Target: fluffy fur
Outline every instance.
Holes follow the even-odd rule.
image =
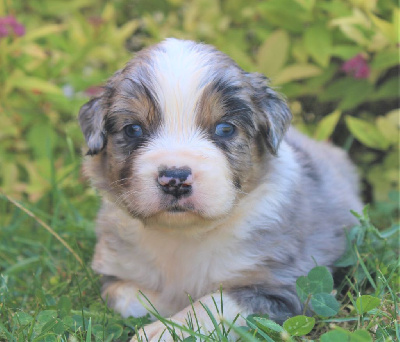
[[[212,304],[211,296],[222,286],[224,290],[224,316],[232,320],[236,314],[268,313],[273,320],[281,321],[303,310],[295,290],[295,279],[307,273],[315,264],[331,267],[344,250],[344,230],[355,223],[349,209],[360,210],[356,173],[344,152],[326,143],[318,143],[289,128],[291,115],[284,100],[269,87],[267,79],[261,74],[244,72],[227,56],[208,45],[168,38],[159,44],[142,51],[109,80],[102,95],[90,101],[81,108],[79,119],[89,150],[84,162],[85,171],[103,196],[103,204],[97,219],[97,244],[92,267],[104,277],[103,294],[109,305],[125,316],[141,316],[147,313],[137,296],[141,290],[162,314],[181,322],[191,310],[188,296]],[[154,341],[162,335],[164,327],[157,322],[144,329]],[[202,329],[208,329],[207,316],[197,300]],[[233,127],[233,133],[217,134],[220,123]],[[127,133],[126,126],[140,131],[136,136]],[[172,183],[168,183],[168,174],[175,175]],[[162,339],[167,340],[172,337],[165,333]]]

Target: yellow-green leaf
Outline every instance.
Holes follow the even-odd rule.
[[[398,39],[398,32],[394,24],[393,24],[378,17],[371,13],[369,15],[372,21],[377,28],[382,32],[385,37],[393,43],[396,43]]]
[[[21,75],[12,79],[9,85],[11,88],[15,88],[30,91],[37,91],[48,94],[54,94],[61,95],[62,93],[61,89],[57,86],[46,80],[37,77]]]
[[[335,110],[335,111],[323,118],[318,124],[316,130],[314,134],[314,138],[318,140],[326,140],[330,137],[334,130],[340,118],[341,112],[340,110]]]
[[[113,49],[111,46],[107,45],[99,45],[92,49],[91,54],[94,58],[98,59],[105,62],[112,62],[116,57],[116,49]]]
[[[87,7],[93,4],[93,0],[74,0],[62,1],[46,0],[42,0],[36,4],[35,9],[40,8],[42,17],[45,15],[53,18],[58,17],[62,14],[66,13],[70,13],[74,11],[79,11],[86,7]],[[37,13],[39,12],[34,12]]]
[[[257,66],[258,70],[264,74],[269,77],[274,77],[280,71],[287,61],[289,48],[289,37],[286,31],[281,30],[277,30],[268,36],[268,37],[259,48],[256,58],[257,60]]]
[[[336,18],[331,20],[329,24],[331,26],[335,26],[342,27],[352,25],[361,26],[359,27],[368,28],[370,25],[370,21],[363,11],[357,8],[353,8],[353,10],[352,15],[346,17],[342,17]]]
[[[305,9],[308,11],[310,11],[314,8],[316,0],[294,0],[299,4]]]
[[[17,116],[8,115],[3,113],[2,114],[1,121],[0,140],[5,138],[6,137],[17,137],[19,134],[20,128],[17,122],[18,122]]]
[[[364,120],[356,118],[350,116],[346,116],[345,120],[348,128],[355,137],[358,140],[365,145],[369,147],[382,150],[386,150],[389,147],[390,143],[378,129],[375,125]]]
[[[286,320],[283,324],[283,328],[292,336],[301,336],[306,335],[311,332],[315,324],[315,318],[302,315],[298,315],[298,316],[293,317]]]
[[[307,50],[311,57],[320,65],[324,67],[328,65],[330,58],[332,50],[332,41],[331,32],[327,29],[326,25],[317,24],[306,29],[304,36],[304,43]]]
[[[369,295],[362,295],[361,297],[357,298],[356,303],[356,308],[359,314],[362,314],[367,312],[379,306],[381,302],[380,299]]]
[[[254,64],[247,54],[239,47],[235,44],[229,43],[225,43],[224,47],[223,48],[223,52],[227,53],[230,56],[235,60],[237,64],[245,70],[254,69]]]
[[[377,52],[371,64],[371,67],[375,69],[380,70],[388,68],[395,66],[399,64],[399,53],[396,47],[392,49],[387,49],[380,51]]]
[[[43,60],[49,57],[45,50],[39,44],[31,43],[25,43],[24,45],[20,47],[21,51],[27,55],[28,55],[36,59]]]
[[[337,18],[330,21],[329,25],[333,27],[339,27],[341,30],[347,37],[356,42],[363,47],[369,43],[369,39],[366,38],[363,32],[363,29],[368,29],[370,26],[370,21],[366,15],[358,8],[354,8],[351,16]]]
[[[17,165],[11,162],[7,162],[6,160],[1,160],[1,165],[2,165],[1,169],[0,174],[2,177],[2,185],[3,191],[8,192],[14,191],[13,187],[18,183],[18,179],[20,171],[18,169]]]
[[[302,63],[307,63],[309,57],[308,52],[304,45],[303,41],[299,40],[292,44],[291,49],[292,56],[294,57],[297,62]]]
[[[376,119],[376,123],[377,127],[382,134],[388,140],[392,143],[399,143],[400,123],[400,109],[396,109],[391,111],[384,116],[381,116]]]
[[[27,31],[26,35],[24,36],[24,40],[27,41],[32,41],[42,37],[63,31],[65,28],[65,26],[60,24],[52,24],[48,25],[42,26],[41,27]]]
[[[274,85],[286,83],[291,81],[296,80],[308,78],[321,74],[322,70],[318,67],[314,65],[310,64],[293,64],[283,69],[277,76],[272,80]]]
[[[344,60],[350,59],[362,51],[362,48],[358,46],[348,45],[343,44],[345,45],[335,45],[332,49],[332,55],[335,56],[339,57]]]
[[[107,3],[106,6],[105,6],[101,16],[105,21],[109,21],[115,19],[116,15],[115,6],[111,3]]]
[[[76,19],[72,19],[74,20],[70,20],[69,25],[70,25],[69,30],[70,39],[73,41],[75,46],[81,47],[85,46],[88,42],[88,38],[89,38],[84,29],[83,24],[80,20]]]
[[[364,46],[368,44],[369,42],[367,38],[364,35],[361,30],[354,26],[350,25],[342,25],[341,28],[342,32],[349,38],[362,46]]]
[[[118,39],[123,42],[130,37],[133,33],[139,26],[140,24],[138,20],[132,20],[123,25],[120,29],[119,27],[117,34],[118,34]]]
[[[395,28],[399,28],[400,26],[400,8],[397,7],[393,9],[392,16],[392,21]],[[399,36],[396,37],[399,38]]]

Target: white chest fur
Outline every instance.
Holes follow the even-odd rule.
[[[121,212],[114,212],[112,217],[108,216],[102,220],[102,226],[106,227],[100,234],[93,266],[95,270],[101,273],[132,281],[140,288],[158,292],[163,299],[178,308],[187,305],[187,293],[194,299],[218,289],[219,285],[228,280],[237,278],[243,270],[250,270],[256,263],[255,256],[252,251],[242,250],[241,246],[243,241],[239,236],[231,233],[238,229],[233,225],[230,232],[223,228],[195,236],[188,236],[182,235],[177,232],[169,233],[153,230],[149,227],[144,228]],[[113,221],[113,231],[108,229],[109,220]],[[246,234],[242,230],[241,235]]]

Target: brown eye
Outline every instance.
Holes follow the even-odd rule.
[[[142,136],[143,134],[143,132],[141,126],[136,124],[132,124],[134,125],[128,125],[124,127],[124,131],[127,137],[132,138],[137,138]]]
[[[235,126],[229,123],[219,123],[221,124],[217,124],[215,130],[215,134],[220,137],[227,138],[232,136],[235,132]]]

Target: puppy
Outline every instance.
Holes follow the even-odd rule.
[[[104,276],[103,295],[109,305],[124,316],[142,316],[146,314],[145,303],[138,294],[142,292],[162,315],[182,324],[195,308],[200,331],[214,330],[203,304],[216,316],[232,322],[239,312],[240,318],[252,313],[269,314],[270,318],[279,322],[302,312],[302,304],[296,295],[295,280],[317,264],[331,267],[344,250],[345,229],[356,222],[349,210],[361,211],[356,172],[343,151],[326,143],[316,143],[290,127],[291,114],[284,100],[268,86],[268,80],[261,74],[245,72],[227,56],[210,46],[189,41],[167,39],[159,44],[141,51],[125,67],[110,78],[101,95],[89,101],[80,110],[79,121],[89,149],[83,166],[94,185],[103,194],[103,203],[97,219],[97,242],[93,263],[93,269]],[[161,322],[154,322],[139,333],[151,340],[173,340]],[[221,311],[219,288],[223,287],[223,315]],[[192,307],[189,296],[195,301]]]

